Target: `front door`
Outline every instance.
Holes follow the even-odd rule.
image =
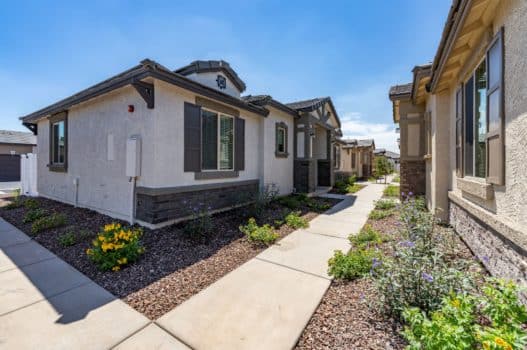
[[[329,160],[318,160],[317,164],[317,168],[318,186],[322,186],[327,187],[331,186],[331,161]]]

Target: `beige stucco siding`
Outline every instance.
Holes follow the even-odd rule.
[[[499,2],[492,28],[493,36],[504,26],[504,66],[505,132],[505,186],[493,186],[494,192],[494,199],[486,200],[464,193],[464,198],[473,202],[495,214],[497,218],[508,224],[525,232],[527,225],[527,202],[525,198],[527,191],[527,133],[527,85],[524,72],[527,72],[527,37],[524,33],[527,33],[527,2],[520,0],[504,0]],[[449,187],[458,192],[455,171],[455,91],[464,77],[459,77],[453,83],[450,93],[450,180]]]
[[[12,154],[13,151],[16,154],[23,154],[32,153],[33,151],[33,146],[31,145],[8,144],[7,144],[0,144],[0,154]]]
[[[260,117],[263,126],[262,141],[263,142],[261,156],[263,159],[261,172],[262,184],[263,186],[272,184],[278,187],[281,195],[290,194],[293,190],[293,175],[294,157],[293,153],[294,141],[294,117],[272,107],[267,106],[271,113],[265,118]],[[282,122],[287,125],[288,137],[287,135],[288,151],[289,155],[286,157],[277,157],[275,154],[276,130],[276,123]]]
[[[148,156],[155,152],[153,139],[154,112],[146,108],[144,101],[132,87],[128,86],[70,109],[68,115],[68,168],[66,173],[53,172],[48,169],[49,157],[49,120],[43,120],[38,123],[38,192],[43,196],[71,203],[75,200],[74,178],[78,178],[78,202],[80,206],[93,208],[117,217],[127,218],[130,211],[130,183],[125,175],[125,160],[126,140],[133,135],[142,135],[142,153],[141,176],[138,180],[138,185],[148,185],[153,181],[155,172],[153,158]],[[114,144],[114,160],[108,160],[108,134],[113,134]],[[128,113],[128,107],[132,103],[135,107],[134,113]]]
[[[184,102],[196,103],[196,95],[178,87],[155,80],[155,97],[156,105],[154,110],[155,128],[152,142],[155,148],[154,159],[155,172],[153,181],[149,182],[149,187],[170,187],[234,181],[259,179],[261,154],[260,149],[260,129],[263,125],[263,117],[240,109],[240,117],[245,119],[245,169],[239,172],[239,177],[217,180],[195,180],[194,172],[184,172]]]

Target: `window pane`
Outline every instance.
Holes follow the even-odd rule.
[[[285,153],[285,130],[281,128],[278,128],[277,131],[277,151],[281,153]]]
[[[64,121],[60,121],[52,124],[52,150],[51,148],[52,156],[52,163],[57,164],[64,164],[65,160],[65,138]]]
[[[489,123],[488,128],[489,132],[492,132],[498,130],[500,126],[500,113],[499,109],[500,103],[500,89],[499,89],[490,94],[488,104],[489,102]]]
[[[489,61],[489,87],[492,88],[496,85],[500,83],[501,75],[501,66],[500,45],[499,47],[500,41],[497,41],[494,45],[489,51],[488,55]]]
[[[486,146],[485,137],[487,132],[486,109],[486,89],[487,83],[486,64],[484,60],[476,70],[475,75],[476,82],[475,107],[475,138],[474,136],[475,144],[475,177],[486,177]]]
[[[473,165],[474,157],[473,158],[474,152],[474,79],[472,76],[465,85],[465,91],[464,95],[465,99],[465,128],[464,167],[464,174],[470,176],[474,175]]]
[[[213,169],[217,169],[217,135],[218,131],[217,126],[217,115],[218,114],[204,110],[202,112],[202,169],[209,170]]]
[[[234,122],[233,118],[224,116],[221,116],[220,121],[220,169],[232,169],[233,167],[234,134],[233,130]]]

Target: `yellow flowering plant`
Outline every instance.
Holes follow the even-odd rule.
[[[123,267],[138,260],[140,256],[145,250],[140,241],[143,231],[139,228],[127,228],[118,223],[112,223],[104,226],[102,232],[98,233],[97,237],[92,243],[92,247],[86,250],[86,253],[91,260],[98,265],[101,270],[106,271],[110,270],[114,271],[118,271]]]

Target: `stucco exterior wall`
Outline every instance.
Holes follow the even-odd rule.
[[[155,98],[156,104],[154,111],[155,126],[152,141],[155,148],[153,155],[154,159],[155,173],[153,179],[148,183],[148,187],[170,187],[234,181],[260,179],[260,164],[262,157],[260,150],[261,142],[260,129],[263,125],[262,121],[265,117],[241,110],[239,116],[245,120],[245,169],[239,172],[239,177],[217,180],[196,180],[193,172],[184,172],[184,102],[195,103],[197,95],[167,83],[155,80]]]
[[[33,147],[32,145],[28,145],[8,144],[0,144],[0,154],[9,154],[13,151],[17,154],[23,154],[32,153],[33,151]]]
[[[492,199],[486,200],[461,192],[457,187],[455,168],[455,88],[450,95],[450,125],[451,129],[450,136],[450,188],[467,199],[492,213],[495,217],[511,226],[521,230],[527,234],[527,202],[524,198],[527,194],[527,143],[527,93],[527,86],[524,75],[518,73],[527,71],[527,37],[524,33],[527,33],[527,2],[520,0],[504,0],[499,2],[492,28],[493,36],[504,26],[504,76],[505,140],[505,186],[492,186],[494,194]],[[458,77],[456,84],[463,78]]]
[[[240,92],[232,82],[225,74],[218,72],[204,72],[202,73],[197,73],[189,74],[187,77],[196,81],[202,84],[223,92],[233,96],[240,97]],[[218,75],[221,75],[226,78],[226,89],[219,89],[218,85],[216,80]]]
[[[150,155],[155,154],[154,141],[154,110],[147,109],[144,101],[130,85],[70,109],[68,115],[68,168],[66,173],[50,171],[47,166],[49,162],[49,120],[41,120],[38,124],[37,152],[38,156],[38,174],[37,187],[40,195],[69,203],[74,203],[76,190],[73,179],[78,178],[78,205],[91,208],[119,218],[128,218],[131,204],[129,179],[125,175],[125,162],[126,140],[133,135],[142,135],[142,153],[141,176],[138,180],[138,185],[145,186],[153,183],[155,174],[154,159]],[[108,160],[108,134],[113,134],[114,144],[114,160]],[[136,107],[133,113],[128,112],[128,104],[132,104]]]
[[[270,113],[265,119],[261,117],[262,129],[262,156],[263,160],[261,169],[262,177],[261,183],[264,185],[273,184],[277,186],[281,195],[290,194],[293,190],[293,179],[294,157],[293,153],[294,141],[294,117],[276,109],[268,106]],[[276,133],[276,123],[284,122],[287,126],[287,150],[289,154],[287,157],[278,157],[275,155]]]

